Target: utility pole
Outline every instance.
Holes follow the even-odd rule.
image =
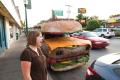
[[[25,4],[25,14],[26,26],[26,36],[28,33],[28,25],[27,14],[27,9]]]
[[[28,1],[26,0],[24,0],[25,13],[25,32],[27,37],[28,31],[28,27],[27,14],[27,7]]]

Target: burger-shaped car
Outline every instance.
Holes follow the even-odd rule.
[[[45,39],[44,38],[44,43],[42,47],[41,45],[41,48],[44,54],[46,55],[49,66],[53,71],[64,71],[79,67],[79,66],[83,66],[84,65],[88,62],[89,58],[89,54],[91,47],[91,42],[87,40],[84,40],[80,39],[67,36],[65,36],[65,34],[70,33],[77,31],[83,30],[82,29],[81,24],[79,22],[72,20],[57,20],[55,21],[50,21],[46,22],[41,25],[41,32],[42,32]]]

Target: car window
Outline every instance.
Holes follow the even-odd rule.
[[[93,30],[96,32],[98,32],[98,29]]]
[[[97,29],[93,30],[93,31],[97,32],[99,30]]]
[[[102,32],[102,29],[98,29],[97,32]]]
[[[82,36],[87,36],[87,34],[86,33],[82,33],[81,37]]]
[[[78,36],[79,36],[79,33],[76,33],[73,35]]]
[[[98,37],[96,33],[92,32],[87,32],[82,34],[85,36],[90,37]]]
[[[106,32],[107,30],[108,29],[103,29],[103,32]]]
[[[82,36],[84,34],[80,33],[79,36]]]
[[[77,36],[81,36],[83,34],[79,33],[78,32]]]
[[[70,35],[75,36],[79,36],[81,34],[79,33],[73,33]]]

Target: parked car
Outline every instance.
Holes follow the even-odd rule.
[[[96,32],[98,36],[106,38],[104,37],[109,38],[116,36],[115,35],[114,30],[113,30],[110,28],[98,28],[93,31]]]
[[[120,28],[111,28],[114,30],[115,34],[116,37],[120,37]]]
[[[114,54],[109,54],[101,57],[96,60],[88,67],[86,75],[86,80],[120,80],[120,53],[112,53]]]
[[[90,40],[92,44],[92,48],[106,48],[109,44],[109,40],[98,36],[95,32],[84,31],[79,33],[74,34],[76,33],[70,35],[73,37],[75,37],[81,39]]]

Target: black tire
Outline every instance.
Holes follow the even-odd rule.
[[[110,39],[114,36],[109,36],[109,40]]]
[[[101,34],[100,38],[101,37],[105,38],[105,35],[104,34]]]

